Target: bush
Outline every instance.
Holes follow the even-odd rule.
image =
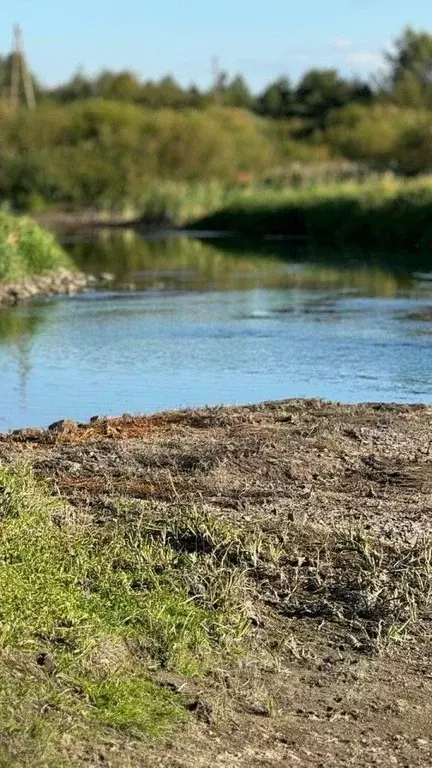
[[[431,137],[432,113],[401,108],[387,104],[378,104],[371,107],[352,105],[334,114],[328,121],[324,137],[333,150],[352,160],[364,163],[377,170],[391,169],[406,174],[424,173],[432,167]]]
[[[71,262],[53,236],[28,219],[16,217],[0,210],[0,281],[4,282],[19,279],[64,267],[71,268]]]
[[[18,116],[3,117],[0,134],[0,195],[22,211],[41,202],[73,208],[84,206],[105,209],[120,209],[128,205],[138,209],[150,180],[178,180],[195,182],[203,178],[226,183],[234,183],[240,174],[260,175],[275,161],[272,143],[261,130],[259,119],[246,111],[213,107],[205,111],[146,110],[138,106],[100,100],[90,100],[61,107],[43,106],[33,114],[23,111]]]
[[[420,116],[415,124],[406,128],[402,133],[399,139],[396,150],[398,166],[401,172],[407,175],[413,175],[422,174],[432,171],[432,117],[429,116],[425,117]]]

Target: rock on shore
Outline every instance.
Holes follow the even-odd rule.
[[[98,277],[62,268],[55,271],[27,278],[22,281],[0,285],[0,306],[13,306],[38,297],[62,295],[73,295],[112,281],[113,275],[106,273]]]

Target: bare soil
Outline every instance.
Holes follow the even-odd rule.
[[[334,566],[332,587],[313,586],[303,569],[320,576],[319,557],[328,556],[334,531],[349,531],[353,541],[360,537],[366,553],[379,547],[402,555],[392,559],[396,591],[398,574],[405,568],[407,547],[420,540],[428,540],[432,532],[432,407],[379,404],[343,405],[317,400],[292,400],[242,407],[201,409],[139,417],[95,418],[88,424],[63,421],[47,430],[24,430],[0,437],[0,460],[9,463],[24,461],[96,520],[120,514],[118,500],[123,499],[174,518],[182,507],[193,506],[282,542],[288,554],[279,573],[262,572],[251,600],[251,621],[255,653],[200,680],[178,680],[168,674],[159,682],[193,698],[194,724],[176,739],[162,745],[130,746],[121,754],[89,758],[89,765],[233,767],[271,766],[330,767],[399,766],[409,768],[432,766],[432,618],[424,606],[416,629],[379,635],[385,620],[349,613],[356,595],[347,596],[343,570]],[[295,604],[286,593],[295,573],[302,586]],[[431,585],[432,567],[423,564],[418,592]],[[390,578],[378,558],[373,559],[377,581]],[[299,557],[306,536],[310,555]],[[346,562],[339,546],[337,563]]]

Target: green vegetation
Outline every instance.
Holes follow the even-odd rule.
[[[122,734],[158,737],[186,719],[186,711],[177,697],[155,684],[149,676],[149,667],[161,666],[191,675],[203,672],[226,656],[239,653],[247,627],[245,565],[250,555],[232,528],[184,513],[181,522],[149,521],[123,513],[123,518],[99,528],[52,495],[26,471],[15,472],[1,470],[0,578],[2,586],[0,602],[0,731],[0,764],[21,765],[30,754],[32,766],[67,765],[67,743],[71,739],[73,752],[100,740],[120,739]],[[196,525],[209,552],[196,550]],[[236,557],[237,565],[228,565],[231,555]]]
[[[432,108],[432,35],[426,32],[419,32],[409,27],[404,30],[400,38],[395,43],[395,51],[386,56],[389,69],[387,76],[383,83],[383,87],[387,94],[397,103],[418,108]]]
[[[20,209],[40,210],[48,204],[69,208],[87,207],[111,210],[139,210],[148,196],[148,188],[152,179],[194,182],[204,176],[226,183],[234,183],[242,173],[251,172],[261,174],[274,163],[272,144],[259,128],[258,119],[246,112],[213,108],[204,112],[145,111],[137,106],[99,100],[92,100],[65,106],[43,106],[35,113],[24,112],[4,118],[0,137],[3,147],[0,174],[0,194]]]
[[[22,279],[63,267],[71,268],[71,262],[53,236],[39,227],[35,222],[25,218],[19,218],[0,210],[0,282],[5,282]]]
[[[161,201],[169,200],[174,213],[182,221],[219,207],[226,192],[236,187],[250,187],[264,182],[271,186],[309,187],[348,179],[359,180],[387,170],[412,175],[432,169],[429,113],[379,105],[371,107],[352,106],[334,113],[321,133],[308,141],[296,139],[294,128],[283,122],[265,120],[242,110],[213,107],[205,111],[143,110],[137,106],[99,100],[90,100],[63,106],[41,106],[34,115],[25,111],[4,117],[0,132],[0,196],[19,210],[37,211],[52,207],[75,210],[83,207],[134,214],[139,212],[158,213]]]
[[[51,207],[75,210],[83,207],[131,213],[158,208],[157,184],[174,182],[194,185],[248,186],[263,182],[301,187],[386,172],[410,176],[432,171],[431,110],[432,35],[407,29],[395,43],[393,54],[387,57],[387,70],[376,85],[343,78],[336,70],[316,69],[306,72],[295,87],[285,75],[254,96],[240,74],[231,79],[222,72],[213,87],[205,94],[194,86],[184,90],[169,76],[156,83],[142,83],[131,72],[104,72],[91,79],[80,72],[64,85],[51,90],[38,86],[38,110],[13,110],[6,91],[0,105],[0,197],[19,210],[39,211]],[[0,82],[10,82],[10,59],[0,59]],[[185,190],[185,197],[194,196],[197,189]],[[189,218],[200,216],[197,210]]]
[[[390,105],[377,104],[371,107],[350,106],[332,115],[327,121],[324,139],[333,150],[350,160],[364,165],[372,170],[383,172],[388,169],[406,176],[413,176],[426,173],[432,169],[432,114],[424,109],[418,110]]]
[[[399,182],[391,179],[359,185],[351,183],[308,189],[277,191],[271,190],[252,190],[237,194],[226,207],[193,223],[191,227],[213,230],[231,230],[253,238],[271,234],[304,237],[309,243],[342,249],[351,246],[364,247],[372,252],[377,249],[429,255],[432,242],[431,214],[432,210],[432,184],[430,179],[408,182]]]
[[[187,509],[178,502],[176,509],[112,497],[111,513],[98,521],[54,495],[26,469],[14,470],[0,469],[0,576],[2,587],[0,599],[0,765],[47,767],[88,764],[92,756],[110,753],[110,764],[120,766],[126,750],[130,755],[144,739],[161,739],[187,723],[191,703],[181,695],[182,686],[161,684],[161,674],[175,675],[185,682],[218,671],[229,677],[230,669],[253,649],[255,663],[269,643],[274,657],[288,650],[298,657],[311,651],[303,632],[303,620],[325,619],[327,633],[343,636],[356,652],[377,653],[390,642],[423,633],[430,606],[431,541],[421,537],[414,543],[377,540],[358,531],[274,523],[252,526],[244,523],[232,524],[226,515],[211,515],[203,509]],[[265,605],[277,608],[255,637],[252,628],[271,609]],[[130,764],[141,764],[137,756]]]
[[[230,77],[225,71],[220,71],[209,89],[205,91],[194,85],[184,88],[171,76],[162,77],[159,81],[143,81],[134,73],[126,70],[115,72],[105,70],[90,78],[82,71],[76,72],[69,81],[54,89],[46,89],[34,78],[39,101],[64,104],[89,99],[103,99],[138,105],[147,109],[169,108],[174,109],[198,109],[203,110],[216,105],[250,110],[269,117],[282,118],[297,116],[321,120],[330,110],[354,101],[364,102],[372,99],[372,89],[369,84],[356,79],[345,79],[333,69],[315,69],[306,73],[296,87],[287,76],[283,76],[268,84],[260,94],[253,94],[244,77],[240,73]],[[0,75],[4,96],[8,98],[7,85],[11,79],[11,58],[0,57]]]

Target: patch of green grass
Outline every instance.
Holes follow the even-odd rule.
[[[212,551],[206,552],[177,545],[182,539],[179,530],[174,541],[163,525],[149,524],[140,515],[123,523],[108,523],[100,529],[77,517],[60,498],[52,496],[28,471],[13,472],[2,469],[0,473],[0,734],[0,755],[18,753],[40,755],[41,765],[60,765],[64,736],[78,734],[76,743],[90,745],[95,737],[104,741],[106,728],[138,737],[159,737],[187,719],[182,703],[175,695],[155,685],[149,677],[149,667],[164,667],[189,675],[201,674],[227,656],[240,652],[248,626],[245,570],[241,563],[225,564],[214,550],[224,552],[228,542],[217,526],[212,529]],[[186,532],[193,523],[184,522]],[[53,754],[52,763],[45,755]]]
[[[190,228],[231,231],[250,237],[262,237],[266,235],[282,235],[303,237],[314,246],[327,246],[339,249],[361,247],[370,251],[391,249],[397,252],[430,254],[432,243],[431,215],[432,209],[432,184],[430,177],[414,181],[398,181],[390,178],[359,184],[353,182],[297,189],[278,189],[259,187],[232,192],[218,210],[189,223]]]
[[[52,234],[44,230],[35,223],[29,219],[14,216],[0,209],[0,282],[14,281],[62,268],[74,269],[72,263]]]
[[[52,673],[39,666],[32,656],[14,651],[2,650],[0,664],[0,765],[51,767],[94,764],[93,759],[108,753],[111,757],[113,748],[121,751],[124,744],[130,745],[133,740],[141,741],[144,733],[158,739],[186,719],[185,713],[173,695],[143,678],[135,677],[115,677],[97,680],[87,677],[78,683],[57,669]],[[121,757],[113,765],[123,766]]]

